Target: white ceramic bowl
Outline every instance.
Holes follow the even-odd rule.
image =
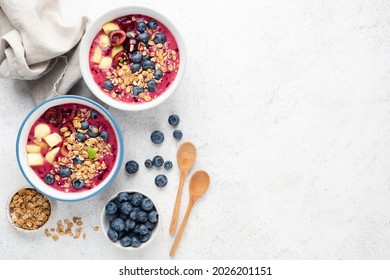
[[[102,231],[106,238],[111,244],[120,249],[128,251],[132,251],[144,248],[152,242],[156,236],[159,230],[160,222],[161,218],[160,217],[160,211],[158,205],[156,205],[155,201],[149,196],[138,190],[124,190],[119,192],[114,195],[104,204],[101,215],[101,223]],[[122,193],[120,192],[136,193],[136,192],[141,194],[145,197],[147,197],[152,201],[157,212],[159,216],[156,227],[153,230],[151,236],[147,242],[141,243],[141,246],[137,248],[129,246],[130,247],[124,247],[120,244],[119,240],[115,242],[112,242],[108,237],[107,233],[110,227],[108,219],[106,218],[105,207],[107,203],[116,198],[119,193]]]
[[[27,181],[42,194],[54,199],[64,201],[80,201],[91,197],[97,194],[110,185],[116,176],[122,164],[123,156],[123,141],[121,132],[117,123],[110,113],[102,106],[96,102],[80,96],[69,96],[59,96],[43,102],[35,107],[27,116],[20,127],[17,138],[16,147],[16,154],[19,167]],[[117,142],[117,157],[114,165],[108,176],[97,186],[89,190],[70,193],[63,192],[55,189],[43,182],[34,171],[27,163],[27,156],[26,147],[29,131],[35,122],[45,111],[51,107],[69,103],[73,103],[85,105],[95,110],[104,116],[113,128]]]
[[[79,57],[81,72],[86,83],[89,88],[95,96],[108,105],[121,110],[130,111],[139,111],[152,108],[160,104],[171,96],[178,86],[185,72],[187,58],[185,46],[182,37],[174,25],[163,15],[156,11],[146,7],[136,6],[128,6],[126,7],[122,7],[111,10],[97,18],[89,27],[83,37],[81,43]],[[131,14],[139,14],[151,17],[163,23],[170,31],[173,35],[178,45],[180,56],[180,63],[179,70],[175,79],[168,89],[155,99],[151,101],[140,104],[135,104],[127,103],[113,99],[101,90],[94,80],[91,73],[89,65],[89,54],[92,43],[96,35],[101,29],[103,24],[117,18]]]

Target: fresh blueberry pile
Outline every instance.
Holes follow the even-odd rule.
[[[126,192],[120,192],[116,198],[107,203],[105,207],[107,220],[110,224],[110,227],[107,233],[109,239],[113,242],[119,241],[123,247],[134,247],[136,248],[141,246],[141,244],[149,240],[158,222],[159,216],[153,202],[148,197],[136,192],[132,193]]]

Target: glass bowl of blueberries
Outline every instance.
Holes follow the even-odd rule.
[[[159,211],[157,205],[147,196],[143,193],[137,190],[129,190],[125,191],[121,191],[110,198],[103,208],[101,216],[101,224],[103,232],[109,241],[116,247],[127,250],[135,250],[143,248],[152,242],[158,232],[159,224]]]

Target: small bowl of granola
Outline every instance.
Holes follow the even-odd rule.
[[[173,94],[178,86],[184,74],[186,63],[186,52],[183,40],[175,25],[166,17],[158,12],[149,8],[137,6],[129,6],[110,10],[96,19],[89,27],[82,39],[79,58],[82,75],[86,83],[95,96],[105,103],[120,110],[135,111],[150,109],[160,104]]]
[[[16,230],[30,233],[39,231],[48,221],[53,215],[53,201],[46,197],[30,186],[25,186],[11,195],[6,204],[6,209],[7,217],[10,223]]]
[[[30,112],[21,125],[17,138],[16,147],[17,160],[22,173],[29,183],[41,193],[51,198],[64,201],[79,201],[93,196],[105,189],[115,178],[121,166],[123,157],[123,142],[120,130],[114,118],[103,106],[89,99],[78,96],[59,96],[46,101],[38,105]]]

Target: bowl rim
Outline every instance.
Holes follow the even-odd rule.
[[[101,228],[106,240],[115,247],[122,250],[127,251],[135,251],[146,247],[151,243],[152,243],[156,236],[157,236],[160,226],[161,217],[160,216],[160,210],[159,206],[155,203],[155,201],[151,196],[144,193],[144,192],[137,189],[130,189],[128,190],[122,190],[117,192],[107,200],[104,204],[101,212],[100,221]],[[105,208],[108,202],[109,202],[115,198],[120,192],[136,193],[136,192],[141,194],[145,197],[149,198],[153,203],[159,218],[156,226],[153,230],[151,236],[147,242],[141,243],[141,246],[137,248],[131,246],[127,247],[124,247],[120,245],[119,240],[115,242],[112,241],[108,238],[107,233],[108,228],[105,226],[105,222],[109,223],[106,219],[105,212]]]
[[[180,83],[184,75],[187,62],[187,54],[185,44],[182,35],[173,23],[165,15],[158,11],[142,5],[127,5],[112,9],[96,17],[87,29],[82,39],[80,44],[79,59],[80,69],[84,80],[91,92],[100,100],[106,104],[120,110],[127,111],[141,111],[153,108],[159,105],[169,98],[176,90]],[[139,14],[155,18],[163,23],[172,34],[176,41],[180,52],[180,64],[179,69],[175,78],[169,87],[157,98],[145,103],[139,104],[135,104],[114,100],[103,92],[97,85],[92,76],[89,66],[89,53],[91,46],[91,44],[97,33],[100,29],[96,32],[92,31],[101,26],[100,22],[104,23],[107,22],[106,18],[110,18],[112,20],[129,14]]]
[[[52,199],[67,202],[75,202],[85,200],[96,195],[100,193],[110,185],[116,177],[122,165],[123,161],[124,146],[123,142],[123,138],[118,124],[115,119],[110,112],[97,102],[92,100],[85,97],[73,95],[64,95],[62,96],[58,96],[44,101],[33,108],[27,115],[20,126],[17,136],[16,147],[16,156],[18,165],[23,175],[30,185],[42,194]],[[26,123],[34,113],[41,107],[46,104],[58,99],[78,99],[86,102],[96,106],[99,110],[103,111],[106,117],[109,118],[114,126],[114,129],[118,136],[117,138],[118,144],[118,166],[116,170],[113,170],[112,176],[100,190],[96,192],[86,196],[76,199],[69,199],[54,197],[48,194],[34,183],[26,174],[20,159],[19,149],[21,134],[25,127]]]

